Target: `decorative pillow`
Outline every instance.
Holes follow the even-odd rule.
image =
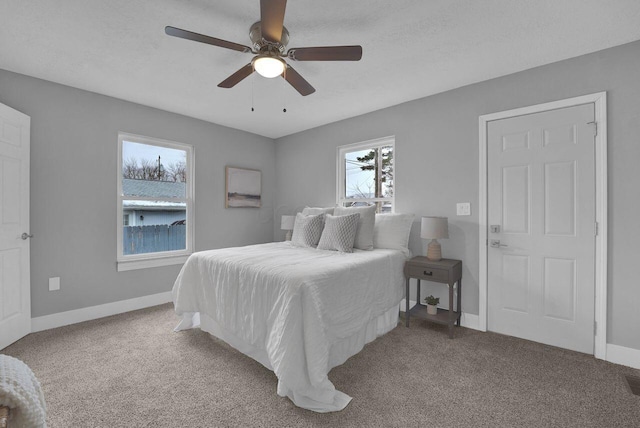
[[[360,215],[358,212],[350,215],[339,216],[327,215],[323,232],[317,247],[319,249],[330,250],[334,250],[342,252],[353,252],[354,241],[358,227],[358,223]]]
[[[354,213],[360,213],[360,218],[354,244],[354,248],[365,250],[373,250],[373,240],[376,208],[374,204],[373,206],[355,207],[336,207],[333,214],[336,216],[348,215]]]
[[[308,206],[303,209],[302,214],[306,216],[308,215],[329,214],[333,215],[334,213],[334,207],[320,208],[322,207],[308,207]]]
[[[409,236],[413,222],[414,214],[376,214],[375,218],[374,235],[374,248],[380,248],[397,249],[409,253],[408,244]]]
[[[299,247],[316,247],[319,241],[324,227],[324,214],[305,216],[299,212],[296,216],[291,241],[292,245]]]

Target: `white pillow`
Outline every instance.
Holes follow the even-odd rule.
[[[360,213],[360,219],[358,223],[358,229],[356,233],[355,241],[353,247],[364,250],[373,250],[374,247],[373,242],[374,235],[375,213],[376,209],[375,204],[371,206],[359,207],[336,207],[333,215],[337,216],[348,215],[354,213]]]
[[[397,249],[408,253],[408,244],[409,236],[413,222],[414,214],[376,214],[375,218],[374,235],[374,248],[380,248]]]
[[[324,214],[305,216],[299,212],[296,216],[292,235],[291,244],[298,247],[316,247],[319,241],[324,227]]]
[[[308,207],[308,206],[303,209],[302,214],[306,216],[308,215],[329,214],[333,215],[334,213],[334,207],[321,208],[319,207]]]
[[[333,250],[350,253],[353,252],[354,242],[358,226],[360,214],[356,213],[353,214],[340,216],[326,215],[325,226],[317,248],[323,250]]]

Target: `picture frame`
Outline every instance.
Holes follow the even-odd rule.
[[[226,166],[226,175],[225,208],[261,208],[261,171],[257,170]]]

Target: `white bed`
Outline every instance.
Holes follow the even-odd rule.
[[[398,305],[404,294],[403,266],[407,256],[405,252],[391,249],[359,250],[349,253],[294,247],[288,242],[264,244],[199,252],[191,255],[181,270],[172,291],[175,311],[182,319],[175,331],[198,327],[214,335],[274,371],[278,378],[277,394],[290,398],[297,406],[318,412],[341,411],[352,398],[337,390],[328,378],[329,371],[360,351],[364,345],[394,328],[398,321]]]

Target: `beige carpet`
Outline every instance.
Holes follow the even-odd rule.
[[[41,381],[48,407],[49,427],[124,427],[313,426],[548,427],[640,427],[640,397],[632,395],[624,378],[625,374],[640,375],[639,371],[597,360],[589,356],[500,335],[457,328],[455,340],[449,340],[443,327],[413,320],[411,328],[399,327],[365,347],[363,351],[330,372],[330,378],[338,389],[352,395],[353,401],[341,413],[317,414],[297,408],[287,399],[276,396],[276,376],[261,365],[199,330],[172,333],[177,321],[170,304],[30,335],[2,351],[26,362]]]

